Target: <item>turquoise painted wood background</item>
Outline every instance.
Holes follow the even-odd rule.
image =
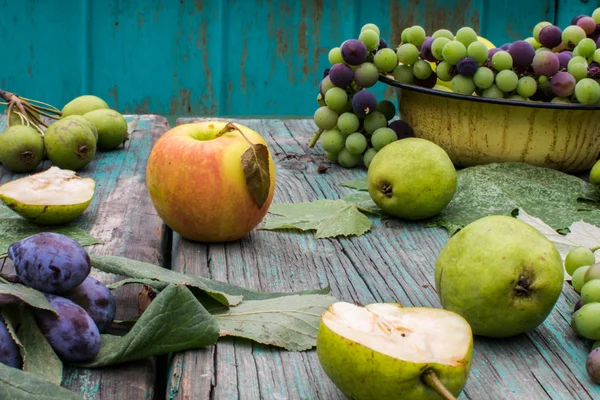
[[[398,44],[402,28],[418,23],[430,32],[439,28],[457,29],[462,26],[471,26],[498,46],[507,41],[528,37],[535,23],[545,20],[566,26],[575,14],[590,13],[600,5],[599,1],[581,0],[245,0],[0,0],[0,88],[60,106],[78,95],[90,93],[102,97],[114,108],[127,113],[155,113],[165,115],[278,116],[308,116],[314,113],[319,80],[328,64],[327,55],[330,48],[339,45],[343,40],[357,36],[362,25],[370,21],[380,26],[383,37],[393,44]],[[393,99],[392,92],[379,83],[373,90],[378,96]]]

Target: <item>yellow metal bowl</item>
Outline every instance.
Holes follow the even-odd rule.
[[[585,171],[593,166],[600,152],[600,106],[594,105],[548,103],[487,98],[463,95],[404,84],[382,76],[381,81],[396,89],[400,117],[411,125],[417,137],[429,140],[444,148],[457,167],[466,167],[496,162],[523,162],[533,165],[547,167],[570,173]]]

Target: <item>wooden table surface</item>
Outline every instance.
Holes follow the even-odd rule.
[[[93,177],[98,184],[95,199],[81,219],[82,227],[106,243],[88,248],[93,253],[122,255],[193,275],[199,275],[265,291],[296,291],[331,286],[331,294],[340,300],[363,303],[392,301],[408,305],[440,307],[434,284],[433,273],[436,256],[449,238],[445,230],[397,220],[384,220],[374,217],[371,231],[359,237],[314,240],[313,234],[256,230],[237,242],[225,244],[202,244],[184,240],[164,226],[156,214],[145,188],[145,167],[152,145],[169,127],[164,117],[149,115],[139,116],[127,115],[129,121],[138,120],[135,131],[124,149],[99,153],[95,161],[81,171],[81,175]],[[289,352],[238,338],[222,338],[216,345],[119,366],[96,369],[65,368],[63,385],[87,399],[100,400],[175,399],[179,400],[228,399],[345,399],[322,371],[315,351]],[[569,326],[572,306],[580,298],[566,282],[562,295],[548,319],[537,329],[515,338],[502,340],[476,338],[471,374],[460,399],[600,399],[600,388],[590,381],[584,369],[591,342],[576,337]],[[276,187],[274,203],[337,199],[353,191],[338,184],[365,176],[364,169],[346,169],[327,163],[320,148],[309,149],[307,145],[315,129],[312,120],[232,119],[261,133],[267,141],[276,163]],[[119,291],[118,319],[127,318],[136,314],[139,286],[131,285]],[[0,183],[17,177],[0,166]],[[93,275],[109,283],[120,278],[95,271]],[[317,172],[320,165],[330,167],[323,173]],[[178,119],[178,125],[193,119]]]

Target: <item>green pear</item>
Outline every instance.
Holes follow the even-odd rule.
[[[26,172],[34,170],[42,161],[44,156],[44,139],[34,128],[21,124],[11,126],[0,133],[0,163],[13,172]]]
[[[81,215],[88,207],[92,200],[95,190],[95,181],[90,178],[82,178],[73,171],[65,170],[53,166],[42,172],[11,181],[0,186],[0,199],[15,212],[25,218],[43,225],[52,225],[68,223]]]
[[[95,137],[96,141],[98,141],[98,132],[96,126],[82,115],[72,115],[65,118],[66,119],[73,119],[79,121],[89,127],[90,129],[93,133]]]
[[[100,109],[84,114],[85,118],[96,126],[98,133],[98,148],[102,150],[111,150],[116,148],[127,140],[128,136],[128,127],[126,119],[117,111],[110,109]]]
[[[427,140],[418,138],[405,138],[391,143],[385,146],[375,154],[369,165],[367,176],[369,193],[373,201],[389,215],[412,220],[424,219],[436,215],[445,208],[452,199],[456,191],[457,177],[455,167],[447,154],[441,147]]]
[[[102,99],[96,96],[92,95],[84,95],[76,98],[72,100],[65,105],[61,111],[61,118],[65,118],[72,115],[83,115],[91,111],[102,109],[109,109],[108,104]]]
[[[475,335],[499,338],[514,336],[536,328],[547,318],[559,297],[563,287],[564,273],[561,256],[551,241],[529,224],[509,216],[494,215],[479,219],[466,226],[449,240],[439,254],[435,269],[435,285],[443,308],[458,313],[468,321]]]
[[[344,302],[338,302],[331,305],[322,315],[317,336],[317,354],[324,372],[347,397],[356,400],[370,399],[401,400],[438,400],[443,392],[443,398],[452,398],[459,395],[465,386],[470,371],[473,346],[472,330],[466,320],[457,314],[442,309],[422,307],[406,307],[393,303],[382,303],[360,306]]]
[[[68,118],[64,118],[56,121],[51,124],[45,132],[44,139],[47,157],[51,160],[54,165],[62,169],[67,169],[76,171],[88,165],[93,159],[96,153],[96,139],[91,129],[85,124],[77,120]]]

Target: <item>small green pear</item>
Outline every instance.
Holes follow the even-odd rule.
[[[26,172],[34,170],[42,161],[44,156],[44,139],[34,128],[21,124],[11,126],[0,133],[0,163],[13,172]]]
[[[591,170],[590,172],[589,179],[591,184],[597,187],[600,187],[600,160],[598,160],[594,165]]]
[[[117,111],[110,109],[100,109],[84,114],[85,118],[96,126],[98,133],[98,148],[102,150],[112,150],[118,147],[128,139],[128,127],[126,119]]]
[[[435,269],[435,285],[443,308],[458,313],[468,321],[476,335],[498,338],[511,337],[531,330],[542,324],[552,310],[562,291],[565,274],[561,257],[553,243],[531,225],[512,217],[500,215],[493,215],[476,220],[451,237],[439,254]]]
[[[60,119],[52,123],[45,132],[44,140],[47,156],[52,162],[56,166],[62,169],[67,169],[76,171],[86,166],[94,159],[96,152],[96,140],[92,131],[87,125],[75,119],[66,118]]]
[[[441,309],[424,307],[406,307],[393,303],[376,303],[364,307],[344,302],[338,302],[331,305],[322,315],[317,336],[317,354],[324,372],[347,397],[356,400],[378,399],[393,400],[438,400],[443,392],[443,398],[453,398],[461,393],[469,376],[473,349],[473,337],[471,329],[466,320],[455,313]]]
[[[61,118],[65,118],[72,115],[83,115],[91,111],[102,109],[109,109],[108,104],[102,99],[96,96],[92,95],[84,95],[76,98],[72,100],[65,105],[61,111]]]
[[[65,118],[66,119],[73,119],[79,121],[89,127],[92,131],[95,137],[96,141],[98,141],[98,132],[96,126],[90,121],[83,116],[81,115],[72,115]]]

